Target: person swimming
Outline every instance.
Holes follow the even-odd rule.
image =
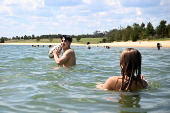
[[[157,47],[159,51],[161,49],[159,48],[163,46],[159,43],[157,43]]]
[[[66,67],[76,65],[76,56],[74,51],[73,48],[72,50],[70,46],[72,42],[72,37],[71,37],[67,35],[63,35],[61,38],[61,46],[63,50],[63,53],[61,57],[60,56],[61,52],[57,51],[59,50],[54,50],[53,53],[54,57],[54,61],[59,65],[63,65],[61,66]]]
[[[87,49],[91,49],[90,42],[87,42],[86,50]]]
[[[98,86],[97,84],[97,88],[103,89],[106,90],[119,90],[117,91],[126,90],[135,90],[147,88],[148,85],[143,75],[141,75],[141,64],[142,58],[140,52],[137,50],[132,48],[128,48],[124,50],[120,56],[120,61],[121,75],[123,76],[113,76],[107,79],[105,83],[101,86],[102,85]]]

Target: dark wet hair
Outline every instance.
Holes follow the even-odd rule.
[[[91,44],[89,43],[91,42],[87,42],[87,45]]]
[[[142,58],[140,52],[137,50],[132,48],[128,48],[124,50],[120,56],[120,61],[121,73],[123,77],[122,84],[123,84],[125,77],[127,71],[129,70],[132,72],[128,75],[126,75],[130,78],[126,81],[128,83],[126,84],[120,89],[124,90],[129,88],[130,87],[133,80],[141,80],[141,76],[140,78],[141,72],[141,64]]]
[[[61,37],[61,41],[63,37],[64,38],[70,42],[72,42],[72,37],[71,37],[67,35],[64,35]]]

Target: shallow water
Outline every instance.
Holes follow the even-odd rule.
[[[57,65],[53,59],[49,59],[47,53],[49,50],[48,46],[34,48],[30,46],[18,45],[0,45],[0,52],[1,50],[0,60],[0,113],[25,113],[29,112],[38,113],[53,113],[60,112],[79,113],[77,112],[86,113],[88,112],[93,113],[99,112],[100,113],[126,113],[130,112],[141,113],[166,113],[170,112],[170,89],[169,91],[170,83],[170,48],[161,48],[160,51],[155,48],[136,48],[142,53],[142,73],[148,81],[151,88],[145,90],[130,92],[105,91],[96,89],[95,86],[98,82],[104,82],[108,77],[120,75],[119,60],[120,53],[127,48],[123,47],[119,47],[108,49],[103,48],[105,47],[93,47],[89,50],[86,50],[84,46],[72,46],[76,53],[77,61],[77,65],[67,68],[56,69]]]

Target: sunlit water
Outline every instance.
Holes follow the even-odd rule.
[[[102,90],[96,89],[95,85],[99,82],[104,82],[108,77],[120,75],[119,58],[122,51],[127,48],[123,47],[112,47],[110,50],[103,47],[93,47],[89,50],[86,50],[85,46],[71,46],[75,51],[77,59],[77,65],[67,68],[56,69],[58,66],[53,59],[49,59],[47,53],[49,50],[48,46],[43,47],[41,46],[36,48],[29,46],[9,45],[11,46],[4,45],[0,45],[0,113],[25,113],[29,112],[34,113],[54,113],[58,112],[79,113],[125,113],[129,112],[156,113],[170,113],[170,48],[161,48],[161,50],[157,50],[157,48],[136,48],[142,53],[142,73],[149,82],[150,88],[146,90],[131,92],[104,91]]]

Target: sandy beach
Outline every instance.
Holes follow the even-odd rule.
[[[135,42],[129,41],[127,42],[118,42],[108,43],[92,44],[89,45],[93,46],[103,46],[118,47],[157,47],[157,43],[159,43],[163,46],[161,47],[170,47],[170,41],[141,41]],[[61,43],[0,43],[0,45],[58,45]],[[87,46],[84,44],[73,43],[70,45],[77,46]]]
[[[141,41],[135,42],[130,41],[126,42],[118,42],[108,43],[94,44],[90,44],[93,46],[98,46],[96,45],[100,46],[104,46],[117,47],[157,47],[157,43],[159,43],[163,46],[161,47],[170,47],[170,41]]]

